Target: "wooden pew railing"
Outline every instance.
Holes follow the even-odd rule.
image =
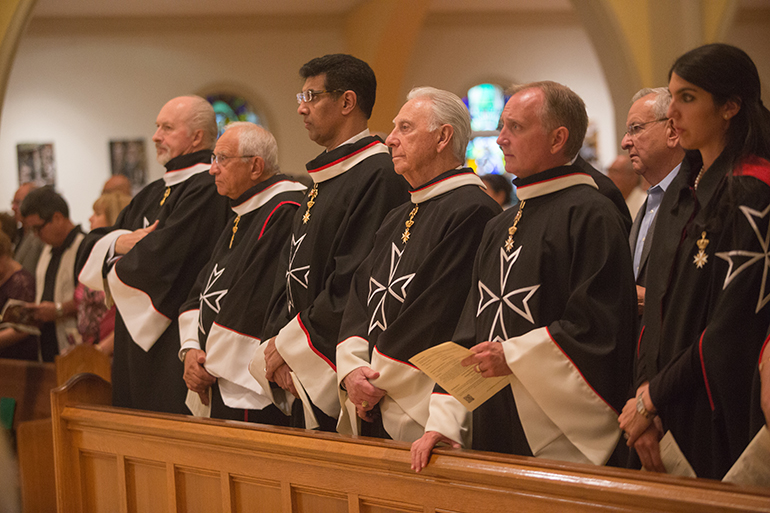
[[[485,512],[508,511],[534,512],[603,510],[689,512],[770,511],[770,492],[704,480],[661,476],[642,472],[577,465],[469,451],[438,450],[427,469],[418,475],[411,471],[408,444],[278,428],[142,412],[86,404],[96,396],[101,405],[109,404],[109,385],[84,374],[52,393],[58,512],[299,512],[383,513],[388,512]]]

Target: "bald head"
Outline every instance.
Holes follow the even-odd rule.
[[[102,193],[105,194],[111,192],[119,192],[131,196],[131,184],[129,179],[124,175],[115,175],[108,179],[104,184]]]
[[[23,217],[20,211],[20,207],[23,201],[29,193],[37,188],[35,184],[31,182],[26,182],[19,187],[15,193],[12,202],[12,209],[14,213],[14,217],[19,224],[23,221]]]
[[[181,96],[171,100],[163,106],[156,120],[157,129],[152,139],[156,146],[157,160],[164,165],[170,160],[178,156],[192,153],[206,149],[213,149],[216,141],[217,130],[216,117],[212,106],[203,98],[196,96]]]

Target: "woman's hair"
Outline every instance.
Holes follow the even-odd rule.
[[[770,111],[762,104],[760,79],[756,67],[751,59],[743,50],[727,44],[708,44],[687,52],[676,60],[669,73],[669,80],[672,73],[710,93],[716,105],[721,106],[732,99],[740,105],[740,111],[731,119],[727,132],[727,139],[724,151],[732,168],[741,159],[749,155],[756,155],[770,160]]]
[[[93,205],[94,211],[103,211],[107,220],[109,226],[113,226],[121,210],[129,204],[132,198],[128,195],[119,191],[113,191],[102,194]]]

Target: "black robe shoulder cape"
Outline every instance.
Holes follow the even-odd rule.
[[[449,170],[411,192],[411,201],[393,210],[386,218],[377,233],[374,247],[355,275],[343,321],[337,353],[338,378],[340,382],[355,368],[366,366],[381,374],[372,384],[388,392],[379,404],[384,428],[393,439],[411,442],[422,436],[434,383],[428,376],[408,362],[410,358],[421,351],[451,339],[470,288],[474,258],[486,223],[502,210],[481,188],[484,184],[470,168]],[[347,394],[340,389],[343,414],[338,430],[358,434],[355,406],[347,399]],[[417,211],[413,218],[408,240],[404,241],[405,225],[416,205]]]
[[[200,270],[208,261],[219,233],[225,225],[229,210],[227,199],[218,195],[213,177],[209,175],[211,151],[205,150],[171,159],[166,165],[167,171],[162,178],[146,186],[120,214],[114,226],[93,231],[85,238],[79,280],[94,290],[103,290],[107,288],[117,307],[113,372],[113,404],[117,406],[173,413],[187,413],[184,401],[187,389],[182,378],[183,368],[177,354],[179,349],[178,312],[188,295]],[[160,225],[120,258],[112,258],[113,243],[121,235],[153,224],[157,220]]]
[[[506,244],[518,210],[515,206],[489,222],[474,264],[473,286],[453,339],[468,348],[486,340],[501,342],[511,372],[510,384],[472,412],[472,447],[476,449],[603,465],[613,452],[620,436],[617,418],[630,384],[633,343],[636,324],[636,298],[632,268],[624,223],[616,207],[597,191],[594,180],[575,166],[563,166],[517,181],[517,194],[524,206],[512,243]],[[468,446],[471,415],[459,402],[438,388],[432,397],[427,431],[437,431]]]
[[[348,297],[352,276],[371,249],[377,229],[388,212],[408,200],[408,183],[395,173],[388,149],[378,137],[368,136],[357,141],[323,153],[306,166],[317,188],[317,195],[310,206],[312,190],[308,192],[294,217],[290,241],[281,258],[272,300],[266,337],[276,336],[276,349],[297,376],[312,403],[328,416],[337,419],[340,409],[336,388],[335,352],[343,313]]]

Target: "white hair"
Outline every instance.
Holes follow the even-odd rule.
[[[655,95],[654,103],[652,107],[652,113],[656,119],[663,119],[667,118],[667,111],[672,98],[669,89],[666,87],[659,87],[657,88],[644,88],[638,91],[633,97],[631,102],[632,104],[642,98],[651,94]]]
[[[216,144],[218,130],[215,113],[212,105],[202,97],[194,95],[182,97],[190,101],[189,108],[189,116],[187,122],[187,127],[190,134],[200,129],[203,133],[203,137],[202,144],[204,148],[213,150]]]
[[[471,131],[470,113],[465,105],[458,96],[450,92],[431,87],[415,87],[407,94],[407,101],[419,98],[428,98],[432,104],[432,114],[429,127],[431,131],[435,131],[445,124],[452,126],[453,130],[452,151],[454,156],[461,162],[465,162],[466,149],[470,139]]]
[[[278,162],[278,150],[277,143],[273,135],[268,131],[262,127],[250,122],[234,122],[229,124],[225,127],[225,131],[232,129],[238,129],[239,151],[242,155],[254,155],[259,156],[265,161],[265,169],[268,174],[273,174],[279,171]]]

